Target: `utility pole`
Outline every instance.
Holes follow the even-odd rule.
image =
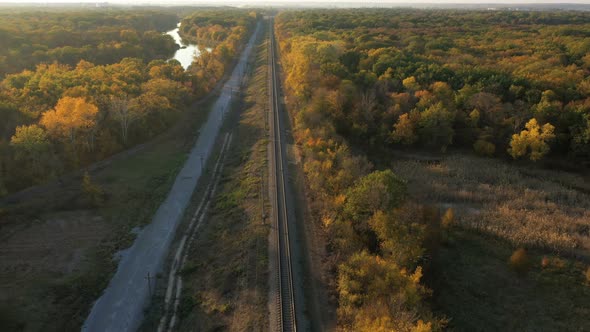
[[[203,153],[199,153],[198,155],[199,157],[199,161],[200,163],[199,164],[201,173],[205,172],[204,171],[204,160]]]
[[[148,272],[146,277],[148,284],[148,288],[150,297],[152,296],[151,281],[151,279],[150,272]]]
[[[264,209],[264,170],[261,170],[261,190],[260,194],[261,210],[261,211],[262,218],[263,224],[266,217]]]

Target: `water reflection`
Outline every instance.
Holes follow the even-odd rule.
[[[177,59],[185,70],[191,65],[195,57],[197,57],[202,53],[199,49],[198,45],[192,44],[184,44],[179,34],[180,21],[175,29],[165,33],[172,36],[175,41],[181,48],[177,50],[172,59]],[[206,48],[205,51],[211,51],[211,48]]]

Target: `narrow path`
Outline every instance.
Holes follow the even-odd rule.
[[[212,108],[208,118],[201,129],[199,136],[165,201],[161,204],[151,223],[142,230],[131,247],[125,251],[117,270],[103,294],[94,304],[89,315],[82,328],[83,331],[135,331],[142,321],[144,308],[148,305],[155,282],[154,279],[161,270],[177,228],[203,170],[202,169],[210,155],[234,93],[239,89],[253,45],[261,28],[259,23],[228,80],[224,85],[218,99]]]
[[[188,252],[194,239],[196,233],[202,224],[215,193],[220,180],[227,152],[231,146],[232,134],[226,133],[221,151],[213,170],[212,181],[210,181],[196,210],[187,228],[175,253],[171,268],[169,273],[165,296],[164,309],[157,331],[160,332],[166,331],[173,332],[178,318],[177,311],[183,289],[182,276],[179,272],[183,267],[187,260]]]

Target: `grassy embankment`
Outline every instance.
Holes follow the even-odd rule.
[[[220,182],[207,215],[192,244],[184,267],[181,271],[183,278],[183,289],[179,309],[179,322],[176,326],[178,331],[209,330],[254,330],[259,331],[267,329],[267,288],[268,272],[267,241],[269,229],[268,219],[262,219],[262,203],[267,211],[270,207],[265,196],[261,202],[261,180],[268,178],[266,154],[267,137],[265,128],[267,100],[267,46],[265,41],[257,46],[254,64],[243,98],[233,106],[239,111],[229,122],[228,129],[233,131],[232,147],[228,150]],[[185,224],[192,216],[204,193],[201,189],[195,193],[185,216]],[[159,321],[158,308],[152,308],[144,328],[148,330]],[[164,290],[160,287],[155,296],[163,297]],[[269,184],[264,180],[264,187]],[[268,192],[266,187],[262,192]],[[211,163],[207,168],[212,169]]]
[[[179,120],[179,125],[135,153],[115,159],[90,173],[93,182],[103,193],[100,202],[93,202],[85,197],[80,176],[64,181],[62,185],[49,186],[47,191],[32,193],[14,202],[1,205],[0,252],[0,323],[4,330],[57,331],[78,330],[86,317],[92,303],[106,286],[116,267],[113,257],[116,252],[129,246],[134,238],[132,229],[149,223],[155,211],[166,196],[192,145],[214,99],[209,97],[205,103],[186,112]]]
[[[450,327],[458,331],[495,331],[499,330],[524,331],[569,331],[590,329],[590,283],[584,275],[590,256],[590,189],[587,178],[575,174],[514,165],[502,161],[452,153],[431,162],[411,160],[397,160],[392,162],[393,170],[407,180],[412,198],[420,203],[439,206],[443,210],[453,208],[457,224],[433,257],[429,281],[434,291],[433,301],[436,309],[451,318]],[[519,274],[509,268],[508,261],[514,250],[522,246],[528,250],[528,273]]]

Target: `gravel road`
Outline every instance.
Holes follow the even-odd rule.
[[[144,311],[150,300],[155,277],[161,270],[177,228],[202,172],[201,162],[206,163],[212,150],[233,94],[239,89],[246,68],[247,60],[261,28],[259,23],[253,35],[249,41],[230,77],[223,87],[218,99],[212,108],[208,118],[200,130],[200,134],[184,166],[177,176],[174,185],[166,198],[157,211],[151,223],[142,230],[130,248],[126,250],[119,263],[117,271],[102,295],[94,304],[90,313],[83,326],[81,331],[117,331],[135,331],[141,323]]]

